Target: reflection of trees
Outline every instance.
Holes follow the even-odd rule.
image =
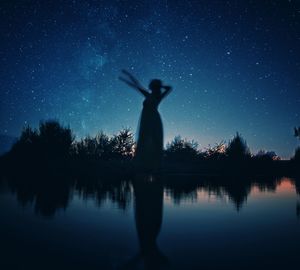
[[[225,184],[223,187],[224,191],[228,194],[229,199],[231,199],[235,206],[237,211],[239,211],[242,206],[247,199],[248,196],[251,190],[251,185],[247,184],[235,183],[237,184],[231,185]]]
[[[56,209],[63,209],[67,208],[74,190],[84,200],[90,198],[94,199],[99,207],[107,200],[116,204],[121,209],[126,209],[132,200],[132,183],[133,175],[119,172],[99,166],[89,166],[86,164],[81,166],[78,162],[78,169],[68,169],[68,166],[62,167],[53,167],[38,165],[34,168],[28,166],[28,164],[17,168],[11,167],[6,168],[6,173],[5,177],[9,188],[15,193],[20,204],[25,205],[33,202],[36,213],[46,216],[54,216]],[[175,203],[179,204],[184,200],[196,201],[200,190],[221,198],[228,195],[229,200],[234,204],[237,210],[241,208],[247,199],[254,184],[260,191],[275,191],[279,180],[273,177],[257,179],[253,180],[252,178],[238,176],[230,177],[205,177],[197,175],[161,175],[159,179],[168,196],[172,198]],[[299,179],[294,179],[294,183],[297,193],[300,194],[300,183]]]
[[[278,178],[269,178],[255,179],[255,180],[245,177],[236,177],[238,176],[230,177],[213,177],[207,178],[195,175],[171,175],[167,176],[164,176],[164,182],[167,193],[174,201],[174,202],[179,204],[183,200],[197,201],[198,191],[203,190],[209,194],[213,194],[220,198],[226,195],[234,204],[237,210],[241,208],[246,201],[251,191],[253,185],[257,186],[261,191],[275,191],[276,187],[279,182]]]
[[[35,213],[48,217],[53,216],[58,209],[66,209],[72,197],[73,191],[78,192],[83,199],[94,198],[99,206],[107,199],[117,204],[120,209],[126,209],[131,199],[131,188],[130,181],[123,175],[121,176],[116,174],[101,172],[90,172],[88,169],[86,173],[80,172],[78,174],[66,168],[57,168],[41,167],[37,166],[34,170],[27,167],[20,167],[16,169],[10,168],[6,173],[7,184],[11,191],[16,194],[18,202],[24,206],[30,203],[34,204]]]
[[[293,179],[294,181],[294,183],[297,195],[300,196],[300,178],[298,177]],[[298,202],[296,206],[296,213],[298,218],[300,218],[300,202]]]
[[[296,178],[294,178],[294,183],[297,194],[300,196],[300,178],[298,177]]]
[[[29,203],[34,203],[35,212],[44,216],[53,216],[56,210],[60,208],[65,209],[68,205],[71,195],[70,187],[72,186],[72,181],[69,175],[63,172],[57,173],[54,171],[48,171],[48,172],[40,170],[33,172],[23,170],[21,171],[17,171],[11,174],[9,178],[8,185],[11,189],[13,193],[15,193],[20,204],[24,206]]]
[[[130,181],[122,176],[110,173],[111,174],[105,174],[105,172],[102,176],[96,177],[89,177],[83,176],[76,181],[75,190],[79,192],[80,196],[84,199],[90,198],[94,198],[99,207],[107,199],[117,204],[119,208],[125,210],[127,207],[131,199],[131,188]]]
[[[191,200],[197,200],[197,191],[201,186],[201,179],[198,177],[192,175],[188,176],[178,175],[165,175],[163,179],[165,186],[167,195],[171,196],[172,200],[173,198],[174,203],[180,204],[181,201],[186,199]]]

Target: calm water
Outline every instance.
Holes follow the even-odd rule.
[[[218,180],[205,180],[197,181],[188,179],[189,184],[183,186],[180,181],[185,180],[186,176],[174,177],[176,184],[172,183],[173,177],[168,177],[167,181],[162,182],[154,177],[145,176],[137,178],[134,183],[126,181],[111,185],[93,184],[83,187],[78,184],[60,185],[53,188],[42,186],[38,188],[33,185],[29,187],[18,182],[2,188],[0,195],[0,250],[0,269],[228,269],[299,269],[300,235],[300,198],[296,191],[300,187],[294,179],[284,178],[257,181],[252,180],[242,184],[233,181],[230,185]]]

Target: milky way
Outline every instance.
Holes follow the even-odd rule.
[[[139,78],[143,85],[147,86],[151,78],[160,78],[175,89],[161,105],[160,110],[164,124],[165,142],[180,133],[185,138],[197,140],[202,148],[231,138],[238,130],[246,140],[253,152],[263,149],[272,150],[284,157],[291,157],[297,144],[292,131],[294,126],[300,126],[300,75],[300,1],[110,1],[83,1],[0,1],[1,27],[0,59],[1,67],[0,134],[18,136],[23,126],[29,124],[36,127],[41,119],[58,119],[73,129],[78,138],[89,134],[94,135],[100,130],[112,134],[124,127],[131,127],[135,132],[141,111],[143,97],[118,80],[121,68],[128,69]]]

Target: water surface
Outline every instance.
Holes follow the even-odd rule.
[[[17,181],[6,183],[0,193],[0,246],[1,252],[0,269],[192,269],[291,269],[297,265],[300,243],[300,199],[297,193],[299,185],[297,180],[285,177],[270,179],[253,179],[245,181],[241,179],[230,181],[219,179],[202,179],[200,175],[191,177],[182,175],[169,177],[140,176],[130,181],[121,181],[108,184],[92,184],[84,186],[77,182],[66,185],[61,184],[46,188],[42,185],[29,187]]]

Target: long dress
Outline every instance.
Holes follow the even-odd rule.
[[[143,103],[143,108],[140,120],[140,124],[139,128],[138,139],[135,157],[135,161],[139,168],[149,170],[156,170],[161,167],[163,148],[163,128],[161,119],[160,115],[158,111],[158,106],[162,98],[149,94],[146,98]]]

